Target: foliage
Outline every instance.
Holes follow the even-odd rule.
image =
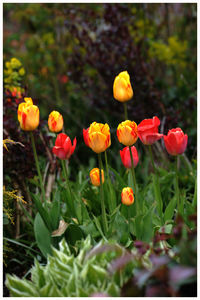
[[[110,296],[121,296],[125,297],[144,296],[185,296],[186,288],[188,296],[196,296],[196,261],[197,257],[196,246],[197,241],[196,236],[196,225],[190,230],[184,225],[183,220],[179,217],[176,221],[176,226],[170,235],[166,226],[156,233],[153,242],[148,245],[147,243],[135,241],[135,248],[131,252],[126,250],[122,247],[115,243],[106,243],[101,241],[98,245],[91,249],[91,239],[88,235],[87,240],[79,242],[73,250],[69,246],[64,239],[60,243],[59,250],[52,248],[52,256],[48,256],[47,263],[45,266],[41,265],[35,259],[35,265],[31,271],[31,281],[24,279],[20,279],[15,276],[7,275],[6,284],[10,291],[12,296],[37,297],[65,297],[82,296],[87,297],[99,293]],[[171,247],[167,242],[169,239],[176,240],[175,246]],[[189,218],[196,224],[196,216],[194,215]],[[189,247],[185,250],[185,243],[188,243]],[[134,275],[132,279],[132,271]]]
[[[35,265],[31,271],[31,281],[20,279],[15,276],[7,275],[6,284],[10,291],[13,297],[59,297],[87,297],[99,291],[104,292],[112,296],[119,296],[119,277],[109,276],[106,269],[110,261],[125,251],[118,245],[112,245],[113,252],[107,253],[90,255],[93,253],[88,252],[91,248],[91,238],[88,236],[86,240],[79,245],[81,250],[77,256],[75,256],[64,239],[60,243],[60,250],[52,249],[52,256],[48,256],[47,262],[46,266],[41,266],[35,259]],[[121,284],[124,283],[125,277],[122,280]]]

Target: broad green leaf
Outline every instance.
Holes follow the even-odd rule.
[[[52,253],[51,246],[51,234],[45,225],[39,213],[37,213],[34,222],[34,231],[37,244],[42,253],[46,258],[47,256],[47,254],[51,254]]]
[[[165,222],[172,219],[173,215],[174,215],[174,211],[176,207],[177,201],[176,202],[176,197],[174,197],[176,196],[172,197],[170,201],[165,210],[164,214],[164,218]]]

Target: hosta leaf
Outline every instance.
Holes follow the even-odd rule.
[[[21,279],[16,276],[12,276],[8,274],[6,277],[6,281],[5,283],[9,290],[10,290],[11,296],[16,297],[38,297],[39,295],[38,291],[37,290],[31,282],[25,279]]]

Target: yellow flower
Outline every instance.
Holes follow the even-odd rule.
[[[134,121],[126,120],[118,125],[117,131],[117,135],[119,142],[126,146],[131,146],[136,142],[138,138],[137,125]]]
[[[128,187],[124,187],[126,188],[123,188],[121,195],[121,200],[123,204],[129,206],[133,204],[134,202],[134,196],[132,188]]]
[[[115,78],[113,86],[113,94],[115,99],[121,102],[125,102],[130,100],[133,96],[133,92],[132,87],[130,81],[130,77],[127,71],[123,71]]]
[[[49,116],[48,121],[49,130],[52,132],[58,132],[62,130],[63,126],[63,119],[62,115],[58,112],[56,111],[52,111]]]
[[[18,120],[20,124],[21,129],[25,131],[32,131],[36,129],[38,127],[39,123],[39,108],[35,105],[33,105],[33,103],[32,98],[24,98],[25,102],[19,104],[18,109]]]
[[[94,186],[100,186],[100,175],[99,168],[93,168],[90,172],[90,176],[91,182]],[[101,169],[102,183],[104,183],[104,171],[102,170]]]
[[[111,145],[110,130],[108,124],[103,124],[95,122],[93,122],[90,126],[87,133],[88,135],[88,144],[89,146],[94,152],[99,153],[103,152]]]

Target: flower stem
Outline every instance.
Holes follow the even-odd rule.
[[[100,182],[100,192],[101,202],[102,216],[104,232],[105,236],[108,230],[108,225],[106,215],[104,199],[103,187],[102,178],[101,170],[103,170],[103,166],[101,158],[101,153],[98,153],[99,166]]]
[[[178,174],[178,154],[176,157],[176,186],[175,191],[177,202],[177,211],[179,215],[180,212],[180,202],[179,193],[179,189]]]
[[[130,155],[131,159],[131,168],[133,183],[135,195],[136,207],[136,215],[137,215],[139,207],[138,206],[137,190],[137,188],[136,179],[134,167],[133,158],[131,148],[131,146],[129,146]]]
[[[123,103],[124,107],[124,112],[125,120],[128,120],[128,116],[127,107],[127,103],[125,102]]]
[[[160,215],[160,219],[163,221],[162,204],[162,198],[160,189],[159,176],[156,168],[154,162],[152,151],[151,145],[149,145],[149,151],[152,165],[154,172],[153,183],[154,188],[155,196],[157,202],[159,215]]]
[[[71,189],[69,183],[67,172],[65,161],[66,160],[61,160],[61,163],[65,179],[67,190],[69,197],[69,201],[72,213],[74,213],[74,207],[72,199],[72,194]]]
[[[111,180],[109,174],[109,169],[107,157],[107,153],[105,150],[105,156],[106,170],[108,183],[110,195],[111,209],[111,213],[113,212],[116,206],[115,198],[114,197],[112,193],[112,189]]]
[[[38,173],[40,184],[42,195],[43,200],[46,204],[46,200],[44,187],[42,179],[42,176],[40,170],[38,158],[36,149],[34,136],[32,131],[30,131],[31,142],[32,144],[33,151],[36,167]]]

